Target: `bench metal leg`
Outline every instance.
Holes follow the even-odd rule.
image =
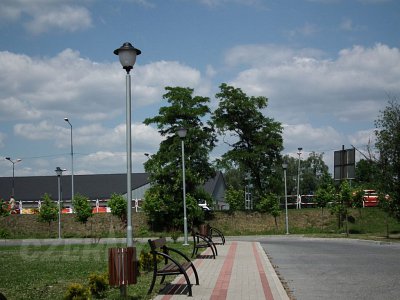
[[[157,274],[153,273],[153,276],[151,284],[147,294],[151,294],[152,291],[154,287],[156,279],[156,275]]]

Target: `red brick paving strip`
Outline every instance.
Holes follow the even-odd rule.
[[[253,251],[256,261],[261,282],[262,282],[263,289],[265,297],[265,299],[272,300],[274,299],[266,276],[265,271],[263,267],[259,253],[258,254],[256,243],[252,243]]]
[[[217,281],[210,298],[212,300],[225,300],[227,297],[227,293],[232,272],[233,265],[234,263],[236,250],[237,246],[237,242],[233,242],[230,247],[228,251],[227,256],[225,260],[219,275]]]

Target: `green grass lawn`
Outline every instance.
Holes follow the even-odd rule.
[[[103,273],[108,272],[107,268],[108,260],[108,248],[115,247],[122,247],[125,245],[87,244],[85,245],[49,246],[0,247],[0,291],[9,299],[39,299],[43,300],[48,299],[62,299],[68,287],[72,283],[88,284],[88,276],[92,273]],[[151,272],[142,272],[138,279],[138,283],[128,287],[128,294],[131,299],[149,299],[152,297],[147,296],[147,291],[150,285],[152,274]],[[119,288],[111,288],[106,295],[106,299],[120,299],[120,292]],[[172,244],[173,248],[179,249],[187,253],[191,252],[192,246],[183,247],[180,243]],[[135,243],[138,258],[142,249],[149,250],[148,244]],[[161,288],[158,284],[160,278],[158,278],[157,283],[153,291],[157,291]],[[170,282],[175,278],[170,275]]]

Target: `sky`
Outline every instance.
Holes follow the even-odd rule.
[[[143,163],[147,158],[144,153],[156,153],[162,139],[155,126],[144,126],[143,120],[157,115],[160,107],[169,105],[162,97],[166,86],[193,87],[194,94],[209,97],[212,111],[218,106],[215,96],[222,82],[242,89],[249,96],[264,96],[268,98],[268,107],[262,113],[283,125],[284,153],[297,158],[297,147],[303,147],[301,158],[305,160],[312,151],[324,154],[324,161],[333,170],[333,151],[354,146],[358,149],[357,158],[374,144],[374,122],[391,99],[400,97],[400,1],[396,0],[111,0],[0,0],[0,176],[12,176],[12,165],[5,157],[22,160],[15,164],[15,176],[55,175],[55,167],[67,168],[65,175],[71,174],[71,127],[63,118],[68,118],[73,128],[74,174],[126,173],[125,122],[126,106],[125,73],[113,51],[127,41],[142,51],[132,71],[132,150],[133,172],[144,172]],[[215,160],[227,150],[221,139],[218,146],[210,155]]]

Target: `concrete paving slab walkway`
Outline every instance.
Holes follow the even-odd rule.
[[[192,285],[193,297],[188,299],[201,299],[224,300],[247,299],[290,300],[268,258],[261,246],[259,242],[233,241],[229,241],[224,245],[217,246],[218,250],[218,255],[215,260],[212,258],[211,251],[208,249],[196,258],[195,263],[199,276],[200,281],[200,285]],[[155,300],[168,300],[187,299],[186,281],[183,276],[177,276],[173,282],[161,291]],[[191,283],[195,282],[193,274],[189,273]]]

